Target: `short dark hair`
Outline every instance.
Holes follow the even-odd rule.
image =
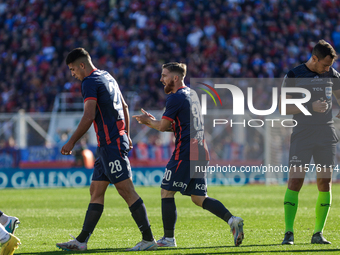
[[[334,49],[329,43],[324,40],[319,40],[319,41],[314,47],[312,51],[312,55],[314,55],[320,60],[322,60],[323,59],[329,55],[333,61],[334,60],[337,59],[337,55],[335,50]]]
[[[71,62],[72,63],[81,58],[87,58],[85,59],[89,60],[91,59],[89,53],[83,48],[75,48],[68,54],[66,59],[66,63],[68,66]]]
[[[161,65],[164,70],[165,69],[169,70],[169,72],[174,72],[180,74],[182,77],[183,79],[186,75],[187,68],[186,64],[182,63],[175,62],[172,62]]]

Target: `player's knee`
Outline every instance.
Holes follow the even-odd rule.
[[[318,178],[317,181],[318,190],[322,192],[326,192],[330,191],[331,187],[331,179],[329,178]]]
[[[206,197],[200,196],[196,196],[192,195],[191,198],[192,202],[196,205],[202,207],[203,202],[205,198]]]
[[[300,191],[301,188],[303,184],[304,180],[303,178],[291,178],[290,180],[289,178],[288,185],[288,189],[295,191]]]
[[[117,191],[119,194],[119,195],[123,197],[123,198],[127,196],[128,193],[126,188],[117,188],[116,186]]]
[[[119,195],[125,199],[125,198],[133,196],[136,192],[135,191],[133,188],[129,187],[125,186],[127,187],[117,187],[116,185],[117,192],[118,190]]]
[[[90,185],[90,186],[89,190],[90,194],[91,197],[95,196],[96,192],[97,194],[96,189],[94,185]]]
[[[191,198],[192,201],[195,205],[200,206],[201,206],[200,201],[199,202],[196,198],[192,197]]]
[[[162,200],[164,198],[173,198],[176,192],[174,191],[170,191],[163,189],[161,189],[161,196]]]

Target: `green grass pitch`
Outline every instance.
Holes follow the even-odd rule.
[[[336,183],[333,187],[333,197],[332,206],[324,232],[325,237],[333,243],[329,245],[311,245],[310,241],[314,226],[314,212],[317,195],[317,185],[307,185],[303,187],[300,193],[299,207],[295,223],[295,246],[280,246],[284,233],[283,199],[286,186],[216,186],[207,188],[209,196],[220,200],[235,215],[242,217],[244,221],[245,240],[240,247],[234,247],[231,233],[227,224],[207,211],[194,205],[188,197],[177,194],[176,199],[178,215],[176,232],[177,248],[162,248],[156,251],[142,252],[144,254],[299,254],[340,254],[340,233],[339,229],[340,221],[340,185]],[[15,254],[37,254],[41,255],[64,254],[126,254],[125,248],[134,246],[142,238],[125,203],[113,187],[109,187],[105,200],[104,212],[88,244],[88,252],[64,252],[55,247],[55,243],[70,240],[68,234],[79,235],[89,200],[89,188],[31,189],[18,190],[10,189],[1,190],[1,208],[6,214],[19,217],[21,222],[20,227],[16,230],[16,234],[21,240],[22,244]],[[155,237],[162,237],[162,227],[160,203],[160,187],[136,187],[137,192],[144,200]]]

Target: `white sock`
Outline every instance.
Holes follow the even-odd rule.
[[[5,243],[10,239],[10,235],[9,234],[1,224],[0,225],[0,242],[1,244]]]
[[[233,221],[233,220],[235,217],[236,216],[232,216],[228,221],[228,224],[231,225]]]
[[[3,226],[4,225],[6,224],[8,220],[8,216],[7,215],[3,213],[0,217],[0,222]]]

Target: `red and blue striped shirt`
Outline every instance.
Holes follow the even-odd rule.
[[[96,114],[93,122],[97,137],[98,146],[108,145],[113,143],[115,145],[120,149],[128,149],[128,140],[126,135],[123,108],[121,100],[121,93],[118,85],[115,79],[106,71],[95,69],[89,76],[85,77],[82,83],[82,94],[84,99],[84,103],[88,100],[96,100],[97,102]]]
[[[176,93],[170,95],[166,102],[166,108],[162,118],[171,121],[176,139],[175,148],[171,160],[209,160],[209,153],[204,138],[204,123],[201,111],[200,103],[196,92],[188,87],[184,86],[178,89]]]

